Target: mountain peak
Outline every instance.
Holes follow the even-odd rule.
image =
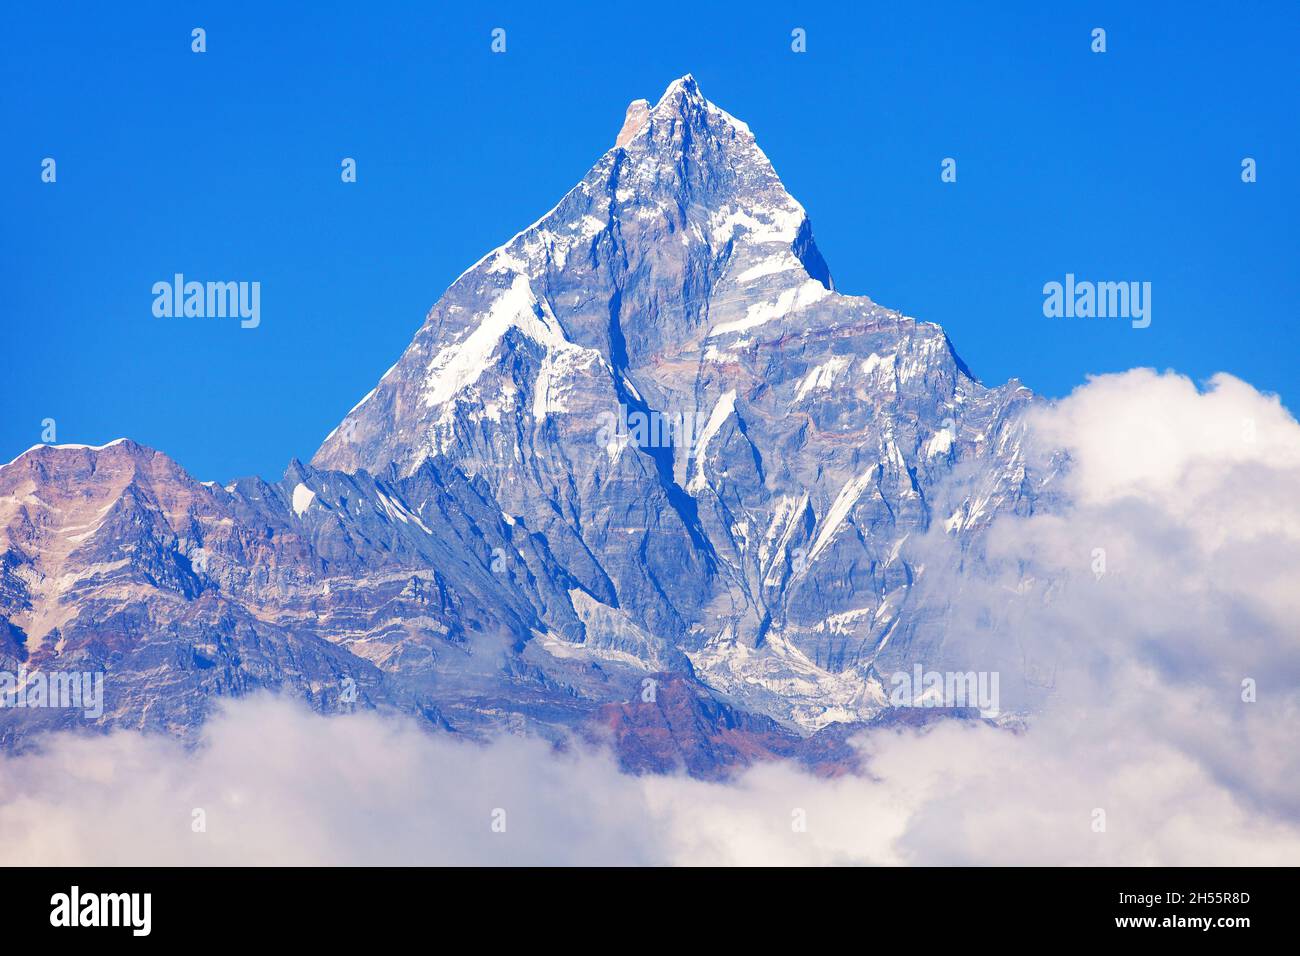
[[[493,423],[527,405],[535,422],[577,406],[574,381],[613,376],[615,393],[623,388],[622,371],[634,378],[684,349],[694,349],[711,366],[722,353],[704,339],[760,327],[777,338],[780,321],[798,312],[801,331],[826,313],[801,314],[833,290],[828,267],[815,247],[806,211],[787,191],[747,126],[706,99],[692,75],[672,81],[655,105],[638,98],[630,104],[616,142],[551,211],[464,270],[430,312],[407,353],[329,436],[313,460],[313,466],[383,470],[394,464],[405,474],[427,457],[451,451],[466,440],[456,433],[459,404],[481,399],[486,420]],[[531,381],[521,400],[519,375]],[[499,363],[524,363],[507,374]],[[613,407],[626,403],[619,394],[613,396]]]
[[[197,722],[202,696],[262,685],[296,689],[323,709],[335,705],[328,688],[350,675],[373,701],[407,708],[447,727],[571,726],[609,704],[602,722],[653,766],[681,751],[701,774],[735,742],[786,752],[789,735],[877,717],[887,700],[880,675],[943,651],[946,593],[914,587],[923,568],[904,547],[939,530],[972,542],[997,512],[1031,513],[1039,488],[1020,450],[1019,411],[1031,396],[1013,387],[992,391],[971,380],[939,328],[834,290],[803,207],[790,195],[747,127],[709,102],[689,74],[673,82],[656,105],[634,100],[617,140],[552,209],[472,265],[437,300],[401,357],[324,441],[309,467],[294,459],[280,482],[246,479],[223,487],[196,482],[165,456],[126,440],[97,448],[36,448],[0,473],[0,648],[10,660],[111,662],[118,720],[172,727]],[[647,675],[665,675],[656,707],[611,705],[639,691]]]
[[[705,98],[693,76],[688,73],[670,83],[653,107],[647,99],[638,99],[629,104],[623,126],[616,141],[616,148],[626,148],[651,119],[664,120],[681,119],[693,125],[708,126],[710,116],[723,121],[737,130],[746,134],[750,133],[747,125],[734,118]]]
[[[675,94],[680,94],[685,97],[704,101],[704,97],[695,79],[691,73],[687,73],[669,84],[657,105],[661,105]]]
[[[80,452],[95,453],[120,448],[131,456],[141,452],[151,455],[155,453],[152,449],[148,449],[128,438],[118,438],[99,446],[67,443],[63,444],[43,443],[34,445],[6,464],[0,466],[0,468],[9,468],[33,453],[38,457],[49,456],[48,450],[59,452]]]
[[[644,124],[650,112],[649,102],[645,99],[638,99],[630,103],[627,109],[624,122],[616,140],[616,148],[621,148],[626,146],[637,132]]]
[[[705,97],[692,74],[688,73],[670,83],[648,115],[652,118],[663,118],[675,116],[707,126],[710,122],[719,120],[745,136],[752,138],[752,134],[747,124],[737,119]]]

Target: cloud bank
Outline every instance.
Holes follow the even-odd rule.
[[[980,555],[956,554],[942,529],[917,545],[912,559],[926,561],[921,585],[949,595],[944,654],[978,669],[995,669],[1035,710],[1021,731],[948,721],[924,730],[880,730],[861,737],[870,775],[824,780],[782,763],[760,765],[723,785],[679,777],[626,777],[601,751],[556,752],[540,741],[507,737],[483,746],[429,733],[408,718],[369,713],[321,717],[294,702],[265,696],[227,703],[205,728],[202,746],[190,752],[171,740],[123,732],[107,737],[53,736],[41,752],[3,759],[0,769],[0,862],[7,864],[583,864],[1295,864],[1300,861],[1300,637],[1300,427],[1278,401],[1225,374],[1200,389],[1184,377],[1137,370],[1097,378],[1026,422],[1031,457],[1065,448],[1071,463],[1057,490],[1065,506],[1046,514],[998,519]]]

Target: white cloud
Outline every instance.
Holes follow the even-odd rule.
[[[1018,689],[1039,707],[1022,732],[948,721],[924,731],[879,731],[863,738],[871,775],[820,780],[781,762],[755,767],[729,784],[619,774],[607,755],[579,750],[560,755],[540,741],[505,738],[484,747],[429,733],[407,718],[372,714],[320,717],[285,699],[257,698],[226,705],[206,727],[203,745],[188,753],[174,741],[132,734],[51,738],[42,752],[4,759],[0,771],[0,861],[6,864],[223,863],[918,863],[1294,864],[1300,857],[1300,760],[1294,740],[1300,721],[1300,587],[1300,428],[1277,401],[1228,376],[1217,376],[1203,393],[1182,377],[1138,371],[1096,379],[1031,422],[1041,448],[1066,447],[1072,463],[1061,489],[1069,503],[1053,513],[998,520],[983,555],[963,555],[990,576],[956,575],[951,537],[939,531],[917,545],[927,564],[920,585],[952,600],[936,652],[974,669],[1000,669],[1004,698]],[[192,809],[206,810],[207,832],[191,832]],[[506,833],[491,832],[493,809],[506,810]],[[1257,702],[1240,699],[1245,677],[1257,681]],[[1106,574],[1093,575],[1095,548],[1106,550]],[[1093,832],[1095,809],[1106,811],[1106,832]],[[791,827],[797,810],[807,819],[806,833]]]
[[[873,777],[815,778],[787,764],[762,764],[728,785],[674,777],[628,777],[599,754],[557,754],[540,741],[506,738],[486,747],[431,734],[408,719],[370,714],[321,717],[290,701],[266,697],[231,704],[209,724],[203,746],[189,754],[173,741],[126,732],[100,739],[63,737],[43,754],[6,759],[0,793],[0,860],[6,865],[239,864],[593,864],[1210,863],[1287,863],[1298,858],[1300,837],[1292,826],[1238,803],[1228,786],[1175,747],[1147,739],[1100,740],[1050,729],[1019,736],[981,726],[944,724],[926,733],[884,731],[867,738]],[[1091,832],[1093,807],[1107,808],[1108,832]],[[191,831],[194,807],[206,811],[206,832]],[[493,811],[506,810],[506,832],[491,832]],[[808,821],[805,833],[793,828],[797,810]]]
[[[1104,503],[1128,495],[1159,499],[1176,510],[1187,480],[1204,468],[1249,465],[1290,470],[1300,467],[1300,439],[1294,419],[1275,396],[1262,395],[1245,382],[1223,373],[1214,376],[1203,393],[1189,378],[1172,373],[1158,374],[1146,368],[1096,377],[1061,402],[1032,416],[1034,429],[1044,443],[1069,449],[1078,465],[1072,474],[1071,487],[1082,504]]]

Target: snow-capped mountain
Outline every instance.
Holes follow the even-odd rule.
[[[212,697],[266,685],[288,687],[324,709],[348,705],[339,688],[359,687],[358,704],[399,706],[452,730],[519,728],[558,735],[576,727],[611,730],[633,765],[659,767],[682,761],[699,774],[764,751],[835,762],[837,727],[881,718],[886,668],[943,651],[942,596],[923,596],[906,544],[937,527],[972,543],[997,512],[1032,510],[1042,481],[1022,460],[1018,415],[1033,396],[1015,383],[987,389],[971,375],[940,328],[836,290],[803,207],[788,194],[748,127],[707,100],[689,75],[672,83],[656,105],[634,101],[613,146],[549,213],[468,268],[436,302],[405,352],[304,465],[295,461],[282,481],[200,485],[164,456],[127,441],[97,449],[38,446],[0,470],[0,653],[7,665],[107,669],[108,722],[183,731],[201,718]],[[2,714],[0,724],[12,740],[32,725]],[[647,677],[665,694],[642,698]],[[645,747],[666,732],[674,747]]]
[[[898,557],[903,538],[939,520],[965,526],[1022,495],[1025,480],[1004,430],[1029,394],[1013,385],[989,391],[974,381],[939,327],[908,318],[863,298],[837,294],[802,206],[788,194],[747,126],[707,101],[690,75],[673,83],[655,107],[633,102],[617,143],[550,213],[472,266],[437,302],[406,353],[316,453],[314,465],[342,470],[410,469],[444,458],[486,482],[502,509],[544,539],[580,585],[571,603],[581,629],[561,615],[547,621],[553,633],[590,657],[613,651],[649,661],[680,650],[706,682],[765,712],[807,727],[872,715],[880,702],[868,670],[879,649],[901,625],[914,570]],[[988,487],[950,510],[927,494],[959,459],[987,458]],[[639,414],[638,422],[685,425],[677,439],[659,443],[664,427],[611,435],[601,424]]]

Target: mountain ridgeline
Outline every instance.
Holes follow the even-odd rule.
[[[746,125],[707,101],[690,75],[674,82],[656,105],[634,101],[615,144],[547,215],[471,266],[437,300],[405,352],[306,463],[293,462],[281,482],[198,483],[162,454],[124,440],[103,447],[37,446],[0,471],[0,652],[5,670],[104,670],[106,707],[98,723],[191,734],[218,698],[274,687],[326,711],[382,705],[420,716],[439,729],[478,736],[501,730],[613,740],[627,767],[713,775],[765,755],[795,756],[829,772],[853,762],[846,731],[889,718],[887,673],[944,656],[943,596],[922,588],[926,568],[909,560],[909,542],[941,533],[968,550],[998,513],[1033,511],[1045,480],[1023,460],[1020,412],[1035,399],[1016,383],[988,389],[971,375],[940,328],[836,290],[803,208],[786,191]],[[0,712],[0,732],[12,747],[42,728],[75,724],[78,715],[53,709]]]

